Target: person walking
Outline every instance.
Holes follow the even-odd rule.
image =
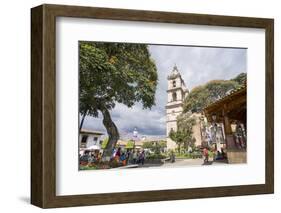
[[[132,151],[129,151],[128,158],[128,164],[133,164],[133,155]]]
[[[206,147],[203,149],[204,163],[208,163],[209,159],[209,151]]]
[[[133,152],[133,164],[136,164],[137,162],[137,154],[135,150]]]
[[[139,149],[136,154],[137,155],[136,158],[136,164],[139,164],[140,160],[140,154]]]
[[[140,154],[139,159],[139,163],[143,165],[144,165],[145,156],[144,149]]]

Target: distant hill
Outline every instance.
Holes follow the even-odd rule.
[[[120,135],[120,139],[125,140],[125,141],[134,139],[135,141],[148,140],[164,140],[166,139],[166,135],[146,135],[138,134],[137,138],[136,139],[133,135],[133,133],[122,133],[121,131]]]

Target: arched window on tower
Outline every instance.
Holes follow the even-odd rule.
[[[169,133],[174,132],[174,130],[175,129],[171,128]]]
[[[176,87],[176,82],[175,79],[172,83],[173,87]]]
[[[177,95],[175,91],[172,95],[173,101],[176,101],[177,99]]]

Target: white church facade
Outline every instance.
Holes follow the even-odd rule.
[[[168,77],[168,87],[167,94],[166,117],[166,125],[167,145],[167,149],[175,149],[176,147],[176,143],[168,137],[171,130],[177,131],[177,116],[181,114],[183,111],[183,103],[189,92],[181,75],[176,65],[175,65],[171,73]]]

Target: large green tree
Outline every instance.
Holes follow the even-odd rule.
[[[94,42],[79,42],[79,102],[79,110],[81,117],[80,129],[82,128],[84,120],[87,115],[95,117],[99,116],[100,112],[103,116],[103,122],[108,134],[108,142],[104,151],[104,157],[109,157],[119,138],[119,134],[118,129],[111,117],[110,111],[115,107],[116,103],[121,103],[131,108],[137,102],[141,102],[144,108],[151,108],[155,103],[155,94],[158,76],[155,64],[150,56],[147,45],[141,44],[112,43]]]
[[[181,153],[181,148],[184,142],[185,138],[185,136],[183,132],[178,130],[176,131],[175,131],[172,129],[169,134],[169,136],[177,145],[178,154],[179,153]]]
[[[178,131],[181,131],[184,135],[184,140],[183,144],[185,149],[186,149],[190,146],[194,146],[195,140],[195,139],[193,136],[193,127],[196,123],[196,121],[194,117],[193,117],[191,113],[181,113],[177,118],[177,123]]]
[[[210,81],[203,85],[198,86],[192,89],[188,95],[184,102],[184,111],[186,112],[190,111],[195,112],[201,111],[203,108],[221,98],[222,98],[227,95],[230,91],[238,88],[245,84],[246,78],[246,73],[242,73],[233,79],[229,80],[214,80]]]
[[[194,137],[193,136],[193,126],[195,125],[196,121],[192,116],[192,114],[188,112],[189,113],[183,113],[178,116],[177,117],[177,129],[176,131],[172,130],[171,131],[169,134],[169,137],[177,144],[179,153],[181,152],[181,148],[182,146],[185,150],[186,149],[190,146],[193,146],[195,141]]]
[[[165,141],[156,141],[158,142],[151,141],[147,141],[149,142],[144,142],[142,148],[147,149],[149,149],[156,154],[160,154],[162,152],[160,151],[167,147],[167,142]]]
[[[230,80],[237,82],[239,85],[242,85],[246,83],[247,79],[247,74],[245,73],[241,73],[239,74],[234,78]]]

